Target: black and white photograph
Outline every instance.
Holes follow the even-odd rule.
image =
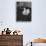
[[[16,21],[31,21],[31,6],[32,2],[16,2]]]

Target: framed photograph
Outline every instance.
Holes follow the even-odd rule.
[[[31,2],[16,2],[16,21],[31,21],[32,20],[31,17],[31,12],[32,14],[31,9]]]

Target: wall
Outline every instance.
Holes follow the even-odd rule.
[[[32,12],[33,10],[32,14],[33,12],[32,17],[32,34],[33,32],[32,37],[33,39],[38,37],[45,38],[46,36],[46,0],[33,0],[32,3],[33,1],[32,6]],[[34,36],[34,34],[35,34],[35,35]]]

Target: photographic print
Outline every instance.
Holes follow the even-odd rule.
[[[16,2],[16,21],[31,21],[31,2]]]

